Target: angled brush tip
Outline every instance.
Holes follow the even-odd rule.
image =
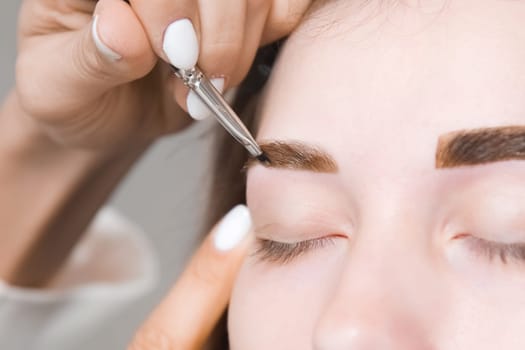
[[[271,163],[270,160],[264,152],[256,157],[257,160],[264,165],[269,165]]]

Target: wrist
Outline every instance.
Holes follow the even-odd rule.
[[[106,200],[121,179],[147,146],[145,145],[131,147],[124,152],[103,155],[89,150],[69,149],[54,142],[17,106],[16,96],[10,94],[0,113],[0,185],[3,189],[3,194],[0,198],[0,227],[4,228],[0,233],[1,242],[0,249],[0,277],[13,284],[28,286],[43,284],[51,277],[62,264],[98,209]]]

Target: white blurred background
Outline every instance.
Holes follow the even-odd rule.
[[[166,138],[157,143],[135,167],[117,190],[111,201],[121,212],[144,229],[152,241],[159,257],[161,281],[157,289],[150,295],[123,312],[114,322],[114,326],[103,331],[78,345],[74,350],[107,350],[124,349],[136,328],[154,306],[167,291],[180,272],[186,259],[188,258],[202,231],[202,216],[207,198],[207,174],[212,143],[210,135],[206,131],[210,129],[210,122],[196,125],[181,135]],[[0,98],[4,98],[14,83],[14,69],[16,54],[16,23],[19,1],[1,1],[0,6]]]

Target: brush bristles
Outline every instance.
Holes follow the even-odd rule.
[[[264,165],[267,165],[271,163],[270,160],[265,153],[263,153],[256,157],[256,159]]]

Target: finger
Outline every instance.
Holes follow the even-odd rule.
[[[48,37],[33,37],[25,41],[17,62],[18,78],[17,87],[24,106],[35,116],[48,121],[58,120],[62,116],[69,117],[91,105],[113,87],[135,80],[145,75],[154,67],[156,59],[140,22],[127,3],[120,0],[100,0],[97,5],[94,18],[80,30],[54,34]]]
[[[231,76],[235,74],[238,62],[242,54],[246,19],[246,12],[245,1],[233,0],[199,0],[199,10],[201,34],[198,64],[201,69],[217,88],[221,93],[225,89]],[[201,120],[211,116],[211,112],[200,100],[194,92],[189,92],[180,82],[175,89],[175,98],[180,105],[185,106],[188,112],[194,119]]]
[[[231,78],[231,86],[238,86],[246,76],[252,65],[258,49],[260,47],[263,33],[270,10],[270,2],[266,1],[248,1],[247,12],[247,18],[245,32],[244,41],[242,45],[242,50],[234,73]]]
[[[262,42],[263,45],[277,40],[291,33],[299,23],[308,9],[313,0],[272,0],[272,7],[266,24]]]
[[[237,0],[199,0],[199,8],[201,19],[201,52],[199,62],[199,67],[210,77],[222,77],[227,79],[234,72],[243,48],[245,27],[247,23],[246,14],[246,2]]]
[[[178,68],[183,69],[191,69],[196,65],[199,57],[200,49],[199,41],[200,33],[200,19],[198,9],[198,3],[194,0],[130,0],[133,9],[142,22],[155,53],[165,61]],[[172,79],[171,81],[174,98],[180,106],[187,111],[186,99],[189,91],[179,79]],[[203,107],[197,104],[201,109]]]
[[[189,69],[193,67],[197,61],[199,54],[200,21],[198,10],[198,3],[194,0],[130,0],[130,4],[142,23],[144,27],[154,51],[160,57],[181,69]]]
[[[214,230],[212,234],[207,238],[191,260],[189,265],[173,288],[137,333],[129,349],[134,350],[180,349],[200,349],[225,309],[229,299],[234,280],[247,250],[250,240],[248,235],[251,225],[250,215],[246,206],[240,205],[231,210]]]

